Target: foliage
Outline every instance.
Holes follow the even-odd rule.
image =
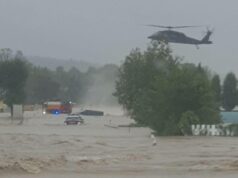
[[[225,78],[223,86],[222,104],[223,108],[227,111],[231,111],[236,105],[237,103],[237,81],[236,77],[234,73],[228,73]]]
[[[128,112],[135,121],[141,124],[145,124],[149,126],[161,135],[174,135],[181,134],[181,131],[179,127],[180,119],[186,117],[182,114],[189,112],[193,112],[199,119],[199,123],[208,124],[216,123],[220,121],[219,114],[211,85],[207,72],[201,65],[197,66],[190,64],[181,64],[179,58],[173,57],[167,44],[154,42],[143,54],[139,49],[134,50],[127,56],[125,61],[120,68],[119,73],[119,78],[116,83],[116,91],[113,95],[117,96],[119,102]]]
[[[59,95],[62,100],[72,101],[77,102],[80,96],[81,95],[79,94],[83,92],[83,86],[84,86],[82,81],[83,75],[77,68],[73,67],[68,71],[65,71],[63,67],[58,67],[54,75],[56,80],[60,85]]]
[[[219,75],[215,75],[212,79],[211,84],[212,84],[212,88],[214,92],[216,101],[220,107],[221,103],[221,88],[220,79]]]
[[[24,59],[24,55],[20,52],[16,52],[15,56],[11,53],[9,49],[4,50],[3,48],[0,53],[0,84],[1,98],[8,106],[12,107],[13,104],[21,104],[24,102],[25,98],[25,94],[24,87],[28,76],[27,63]]]
[[[199,123],[199,119],[197,115],[194,112],[190,111],[186,111],[188,112],[184,112],[182,115],[178,124],[178,126],[183,134],[186,135],[192,135],[191,125],[193,124],[197,124]]]
[[[29,75],[25,89],[27,94],[27,103],[32,104],[41,103],[47,100],[55,99],[59,99],[65,101],[82,102],[87,99],[86,96],[89,95],[95,99],[97,94],[100,98],[103,95],[111,96],[114,89],[108,90],[106,89],[110,88],[114,88],[114,82],[116,77],[115,72],[119,69],[114,65],[106,65],[102,67],[98,68],[91,68],[85,73],[80,72],[77,68],[73,67],[67,71],[61,66],[57,67],[55,71],[47,68],[39,67],[28,65],[30,75]],[[96,94],[92,95],[90,92],[93,88]]]
[[[57,71],[52,71],[46,68],[30,66],[30,74],[31,74],[27,81],[26,90],[28,94],[27,98],[27,102],[30,103],[41,103],[48,100],[56,99],[76,101],[81,90],[80,86],[81,73],[76,68],[72,68],[72,69],[68,71],[64,71],[64,67],[59,67],[55,70]]]

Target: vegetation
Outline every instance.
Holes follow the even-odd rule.
[[[237,104],[237,86],[237,80],[234,73],[228,73],[225,78],[223,86],[222,105],[223,107],[226,111],[231,111]]]
[[[41,103],[49,99],[55,99],[59,96],[58,95],[60,89],[60,85],[53,77],[53,72],[49,70],[46,68],[41,68],[37,67],[29,66],[29,72],[30,74],[27,80],[26,86],[25,89],[27,94],[27,98],[26,103],[34,104],[37,103]]]
[[[187,127],[187,123],[191,124],[195,123],[210,124],[219,123],[220,121],[218,106],[214,94],[207,70],[206,70],[200,65],[196,66],[192,64],[182,64],[179,59],[173,57],[167,44],[161,43],[152,43],[145,52],[141,53],[139,49],[132,50],[132,51],[126,58],[119,71],[119,78],[116,83],[116,91],[114,94],[118,99],[119,103],[127,110],[130,115],[137,123],[144,124],[152,128],[160,135],[177,135],[182,134],[181,129]]]
[[[24,102],[26,94],[25,95],[24,87],[28,76],[27,63],[24,58],[23,54],[19,51],[14,55],[11,51],[10,49],[2,49],[0,53],[0,99],[4,101],[5,105],[6,104],[12,109],[13,104],[20,104]]]
[[[116,79],[118,68],[116,65],[106,65],[97,69],[95,68],[91,68],[85,73],[80,72],[77,68],[73,67],[67,71],[61,66],[57,67],[55,71],[47,68],[33,66],[29,64],[29,72],[30,74],[26,84],[25,89],[27,94],[27,98],[26,102],[29,104],[41,103],[45,101],[54,99],[58,99],[66,101],[81,102],[85,102],[86,100],[90,100],[90,104],[94,104],[98,100],[102,100],[105,94],[109,98],[113,98],[112,94],[113,92],[115,79]],[[103,104],[110,104],[111,100],[106,103]]]
[[[219,107],[220,105],[221,107],[221,95],[222,91],[221,88],[220,79],[219,75],[215,75],[212,79],[212,88],[214,92],[216,101]]]
[[[63,66],[58,66],[55,70],[51,70],[45,67],[34,66],[28,62],[20,51],[13,53],[12,49],[0,49],[0,100],[3,100],[8,106],[12,107],[12,104],[40,104],[45,101],[55,99],[66,101],[81,102],[87,100],[89,96],[92,96],[89,104],[95,104],[95,98],[97,98],[97,103],[101,103],[102,97],[106,98],[106,104],[111,104],[115,99],[112,95],[114,88],[114,83],[117,76],[118,68],[116,65],[110,65],[110,64],[97,68],[90,68],[85,72],[83,73],[74,67],[66,71]]]
[[[183,135],[192,135],[192,131],[191,126],[193,124],[197,124],[199,123],[199,119],[195,113],[191,111],[186,111],[188,112],[184,112],[182,115],[178,124],[178,126],[181,131]]]

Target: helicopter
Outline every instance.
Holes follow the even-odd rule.
[[[148,37],[149,39],[159,41],[164,41],[170,43],[174,43],[189,44],[196,45],[198,49],[198,45],[205,44],[212,44],[212,41],[209,40],[210,37],[213,32],[207,28],[207,31],[204,37],[200,40],[186,36],[184,33],[177,31],[172,30],[172,29],[183,28],[198,27],[200,26],[170,26],[152,25],[146,25],[149,26],[162,28],[166,28],[168,30],[159,31],[155,33]]]

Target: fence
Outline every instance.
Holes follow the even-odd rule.
[[[230,125],[191,125],[192,133],[195,136],[203,135],[206,136],[234,136],[235,134],[234,130],[230,127],[228,126]]]

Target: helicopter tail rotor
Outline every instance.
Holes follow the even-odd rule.
[[[208,26],[206,26],[206,31],[202,31],[202,35],[204,36],[208,33],[209,33],[213,34],[215,30],[214,26],[212,29]]]
[[[213,32],[214,32],[214,27],[211,31],[207,26],[207,30],[205,35],[202,39],[201,42],[205,44],[211,44],[212,43],[209,39]]]
[[[206,33],[209,32],[213,33],[215,29],[214,26],[212,29],[209,25],[208,27],[207,25],[206,30],[207,28]]]

